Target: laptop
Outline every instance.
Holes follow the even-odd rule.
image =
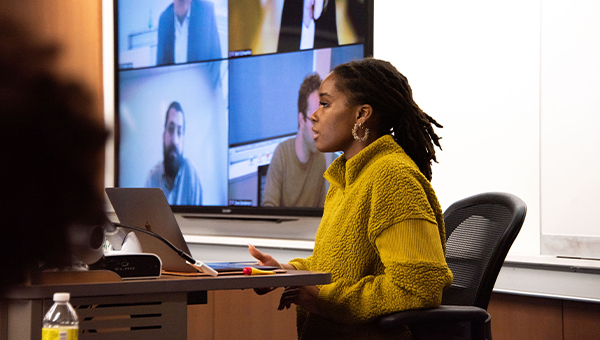
[[[169,241],[177,248],[186,253],[191,254],[168,202],[161,188],[105,188],[106,193],[121,224],[141,228],[158,234]],[[146,233],[134,232],[140,242],[143,252],[155,254],[161,259],[163,270],[177,272],[194,273],[198,270],[187,264],[185,259],[179,256],[174,250],[158,239]]]
[[[106,193],[121,224],[145,229],[160,235],[186,254],[191,255],[171,208],[161,188],[105,188]],[[181,257],[172,249],[163,242],[152,236],[144,233],[134,232],[140,243],[144,253],[156,254],[161,260],[163,270],[174,272],[193,273],[199,272],[195,268],[187,264],[185,259]],[[241,274],[243,268],[249,266],[265,270],[274,270],[280,268],[271,266],[261,266],[255,261],[242,261],[238,262],[218,262],[204,263],[221,274]]]

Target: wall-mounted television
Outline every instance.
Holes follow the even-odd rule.
[[[287,166],[295,154],[305,162],[307,153],[296,150],[296,140],[302,136],[299,96],[301,84],[315,74],[323,79],[337,64],[373,55],[373,0],[115,0],[115,187],[162,187],[174,212],[316,216],[321,214],[325,191],[313,185],[315,175],[305,176],[301,160],[294,171],[285,173],[281,168]],[[308,152],[308,159],[319,164],[319,179],[326,166],[338,155],[320,153]],[[279,184],[279,201],[275,202],[268,196],[275,186]],[[280,181],[293,183],[287,192]]]

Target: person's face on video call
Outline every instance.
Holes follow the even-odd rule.
[[[174,0],[174,10],[177,16],[182,17],[184,17],[187,13],[190,7],[191,1],[192,0]]]
[[[332,73],[326,77],[321,84],[319,92],[320,105],[318,109],[311,117],[313,124],[313,138],[316,144],[317,149],[322,152],[331,152],[342,151],[346,152],[352,144],[354,139],[351,132],[356,120],[355,107],[348,106],[347,96],[335,88],[335,75]]]
[[[171,108],[168,113],[168,119],[163,136],[164,165],[166,174],[174,178],[179,169],[183,157],[184,135],[184,118],[182,113],[173,108]]]
[[[301,121],[300,123],[300,127],[304,141],[309,147],[311,152],[316,152],[317,150],[315,143],[313,139],[313,133],[312,129],[313,125],[312,121],[310,118],[313,113],[319,108],[319,93],[317,89],[309,95],[308,100],[307,112],[306,113],[307,118],[305,120],[303,115],[300,114]]]

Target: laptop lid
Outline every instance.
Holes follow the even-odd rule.
[[[158,234],[166,239],[183,252],[191,255],[171,208],[162,190],[158,188],[105,188],[106,193],[121,224],[145,229]],[[198,272],[194,268],[187,264],[186,261],[159,239],[144,233],[134,232],[140,242],[143,252],[155,254],[160,258],[164,270],[180,272]]]

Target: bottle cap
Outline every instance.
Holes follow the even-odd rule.
[[[55,293],[53,297],[53,300],[56,302],[65,302],[69,301],[70,297],[70,293],[66,292],[68,293]]]

